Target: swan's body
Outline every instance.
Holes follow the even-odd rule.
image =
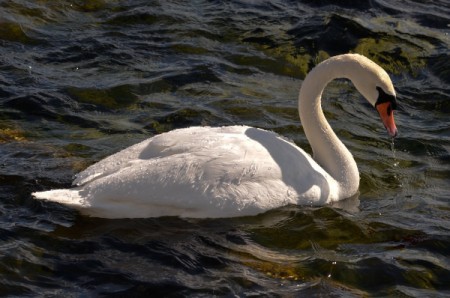
[[[318,65],[304,80],[299,97],[300,117],[306,134],[314,153],[314,159],[291,142],[272,132],[245,126],[213,127],[194,127],[176,130],[153,137],[106,158],[88,168],[76,176],[73,188],[33,193],[36,198],[59,202],[74,207],[87,215],[109,218],[136,218],[172,215],[188,217],[226,217],[252,215],[277,207],[289,204],[321,205],[350,197],[359,190],[359,173],[352,155],[334,133],[324,117],[320,104],[322,91],[328,82],[335,78],[342,77],[351,79],[359,91],[377,108],[390,135],[395,137],[396,131],[392,111],[395,107],[395,91],[387,74],[377,65],[363,56],[348,54],[331,58]]]

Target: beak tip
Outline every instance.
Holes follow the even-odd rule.
[[[397,128],[395,128],[391,130],[389,128],[388,130],[388,134],[389,134],[391,138],[393,138],[397,137],[398,133]]]

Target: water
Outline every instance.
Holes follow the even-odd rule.
[[[193,1],[189,6],[183,1],[35,1],[13,0],[0,3],[0,294],[12,296],[230,296],[311,296],[340,297],[377,296],[436,297],[450,295],[450,165],[450,66],[449,61],[450,1],[341,1],[339,6],[330,1]],[[244,124],[277,131],[310,151],[298,120],[297,93],[302,80],[311,67],[328,56],[352,51],[368,55],[391,74],[398,93],[399,109],[395,114],[399,135],[395,142],[395,152],[377,114],[346,81],[334,81],[326,91],[323,106],[330,123],[355,156],[361,173],[360,194],[339,204],[319,208],[288,206],[253,217],[211,220],[168,218],[129,220],[108,220],[84,217],[64,206],[32,200],[30,192],[69,186],[74,174],[102,158],[155,134],[186,126]]]

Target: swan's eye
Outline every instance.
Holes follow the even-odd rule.
[[[396,110],[397,109],[397,105],[396,98],[394,95],[388,94],[380,87],[376,87],[377,91],[378,89],[379,95],[377,101],[375,104],[376,107],[379,104],[389,102],[390,104],[387,111],[389,116],[392,112],[392,110]]]

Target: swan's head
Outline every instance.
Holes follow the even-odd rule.
[[[397,130],[394,119],[394,111],[397,107],[395,90],[389,76],[384,69],[372,61],[365,57],[360,55],[354,55],[358,57],[359,67],[353,69],[358,73],[353,73],[352,80],[357,89],[377,110],[386,129],[391,137],[397,137]]]

